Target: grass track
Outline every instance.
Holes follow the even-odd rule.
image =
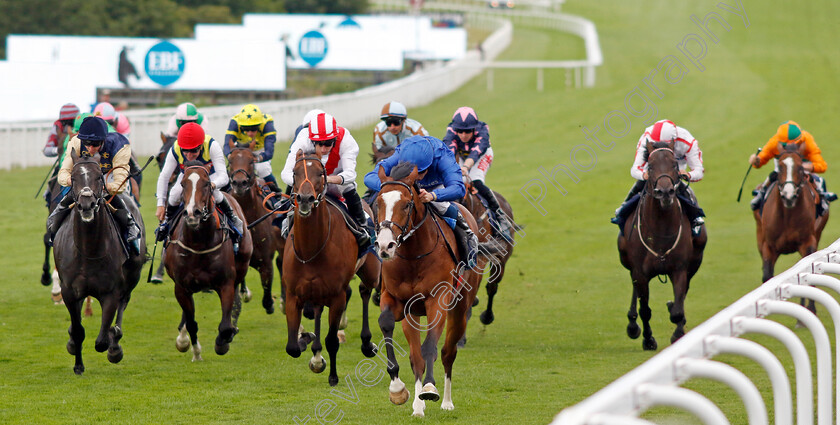
[[[829,189],[840,183],[834,171],[840,162],[836,119],[840,52],[836,45],[840,4],[827,0],[801,2],[796,7],[780,0],[743,2],[750,24],[746,29],[737,16],[715,7],[718,2],[596,1],[569,0],[564,10],[596,22],[605,59],[595,89],[567,90],[563,71],[546,71],[545,91],[537,93],[535,71],[496,71],[493,91],[488,92],[483,74],[447,98],[408,112],[438,137],[457,106],[473,105],[481,119],[490,123],[496,158],[487,183],[512,201],[519,221],[528,226],[516,249],[497,299],[496,323],[486,328],[473,320],[468,329],[468,348],[460,351],[453,370],[455,412],[442,412],[437,403],[427,403],[425,423],[547,423],[560,409],[580,401],[652,356],[631,340],[624,333],[630,290],[629,274],[619,265],[615,245],[616,228],[607,220],[632,183],[628,171],[644,119],[630,116],[632,128],[621,139],[607,136],[603,118],[611,111],[624,111],[625,96],[637,87],[656,104],[657,118],[669,118],[689,129],[700,141],[707,172],[695,189],[708,217],[709,242],[703,266],[694,280],[685,305],[689,330],[760,283],[760,260],[755,247],[754,224],[746,202],[734,203],[747,158],[786,119],[796,120],[815,136],[829,164]],[[180,312],[168,279],[161,287],[143,283],[135,291],[124,320],[124,361],[114,366],[92,349],[100,313],[83,321],[88,334],[83,349],[87,370],[81,379],[72,374],[72,359],[64,350],[69,322],[66,308],[50,305],[47,289],[38,285],[45,211],[32,196],[46,168],[1,171],[0,248],[0,283],[0,423],[294,423],[295,416],[316,424],[315,407],[331,399],[337,408],[326,417],[346,424],[408,423],[411,405],[393,406],[387,400],[387,378],[369,388],[353,380],[358,399],[350,402],[329,390],[326,377],[307,371],[308,354],[293,360],[284,353],[285,323],[281,315],[266,316],[255,302],[245,305],[238,334],[227,356],[216,356],[211,349],[220,314],[216,295],[197,295],[197,317],[206,360],[195,365],[172,347]],[[576,38],[517,25],[513,43],[501,60],[580,58],[583,49]],[[570,151],[585,143],[595,155],[590,171],[577,171],[578,183],[559,177],[568,194],[562,195],[547,184],[543,216],[519,193],[519,189],[559,163],[571,166]],[[703,73],[690,64],[676,47],[688,33],[700,33],[689,16],[703,17],[714,10],[732,26],[729,32],[711,24],[720,41],[715,45],[708,41]],[[355,296],[350,307],[349,343],[339,350],[339,377],[344,379],[363,358],[359,350],[359,301]],[[652,282],[653,334],[664,348],[673,329],[665,309],[671,288]],[[668,54],[681,60],[688,71],[676,85],[654,78],[663,95],[660,100],[642,81]],[[690,381],[690,388],[710,390],[732,423],[746,423],[745,414],[733,391],[705,380]],[[645,416],[661,423],[693,423],[684,413],[657,408]],[[759,370],[741,359],[724,357],[757,380],[769,402],[769,383]],[[605,151],[585,139],[580,127],[599,128],[603,143],[616,143]],[[822,247],[840,236],[840,222],[834,217],[825,229]],[[147,223],[153,222],[152,190],[147,182],[142,211]],[[750,173],[747,191],[768,173],[764,169]],[[353,129],[365,150],[371,129]],[[403,380],[410,383],[408,358],[400,358]],[[792,264],[797,258],[787,257],[779,261],[777,271]],[[260,293],[255,272],[250,272],[249,287]],[[144,179],[153,183],[157,173],[150,169]],[[351,393],[343,380],[337,391]],[[438,362],[439,388],[443,369]],[[283,166],[275,159],[275,173]]]

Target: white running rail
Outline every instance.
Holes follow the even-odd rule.
[[[556,416],[551,425],[646,424],[652,423],[638,417],[654,406],[672,406],[693,413],[704,424],[730,424],[719,408],[701,394],[679,386],[691,377],[702,377],[719,381],[731,387],[742,399],[750,425],[768,423],[768,411],[755,385],[740,372],[727,365],[711,360],[715,355],[724,353],[744,356],[756,362],[768,373],[772,386],[775,424],[788,425],[794,423],[791,387],[788,377],[777,355],[791,356],[794,364],[796,404],[796,424],[813,425],[815,417],[818,425],[832,424],[836,406],[840,406],[840,373],[832,391],[832,348],[827,329],[818,318],[797,303],[786,301],[797,296],[812,299],[829,313],[833,323],[835,344],[840,338],[840,304],[826,289],[840,293],[840,280],[825,274],[840,274],[840,239],[830,246],[802,259],[792,267],[762,285],[684,335],[680,340],[580,403],[565,409]],[[816,383],[812,379],[811,358],[802,341],[789,328],[763,317],[772,314],[790,316],[803,323],[814,339],[816,366]],[[739,338],[746,333],[758,333],[777,338],[789,353],[773,353],[757,343]],[[840,354],[835,347],[834,367],[840,367]],[[816,408],[812,397],[816,391]]]

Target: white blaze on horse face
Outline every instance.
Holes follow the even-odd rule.
[[[402,197],[400,192],[396,191],[392,191],[381,195],[386,207],[385,220],[389,221],[392,219],[395,205]]]
[[[199,174],[193,173],[188,178],[192,185],[193,190],[192,190],[190,198],[186,203],[186,207],[185,208],[188,214],[193,214],[196,208],[196,191],[197,183],[200,178]]]
[[[377,236],[376,243],[380,251],[380,255],[385,251],[389,257],[393,256],[396,249],[396,245],[393,233],[390,226],[386,226],[381,229]],[[393,219],[394,208],[396,204],[401,198],[401,194],[397,191],[392,191],[380,195],[385,205],[385,215],[384,220],[389,221]]]
[[[785,164],[786,173],[785,180],[781,183],[783,184],[781,192],[783,197],[788,200],[792,200],[795,195],[795,189],[793,185],[789,184],[784,184],[786,182],[793,182],[793,175],[794,161],[792,157],[788,157],[781,161]]]

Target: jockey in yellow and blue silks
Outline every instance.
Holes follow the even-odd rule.
[[[161,223],[157,237],[159,242],[164,239],[169,230],[168,225],[170,220],[177,212],[180,206],[183,188],[181,184],[186,162],[195,161],[202,165],[211,164],[209,174],[214,200],[240,236],[244,230],[243,224],[219,188],[226,186],[229,181],[223,152],[221,146],[211,136],[206,135],[202,127],[194,121],[181,126],[177,139],[168,153],[158,179],[156,192],[157,202],[156,216]],[[171,177],[176,170],[180,173],[167,196],[168,183]]]
[[[105,186],[108,192],[113,195],[121,194],[126,188],[129,175],[129,162],[131,155],[131,150],[128,140],[121,134],[114,132],[109,133],[107,123],[99,117],[87,117],[82,121],[78,134],[69,141],[66,149],[76,151],[81,156],[91,157],[98,154],[100,159],[100,165],[103,175],[108,175]],[[109,203],[117,210],[112,214],[116,220],[126,232],[125,240],[135,256],[139,253],[139,246],[138,242],[140,229],[131,213],[127,210],[123,201],[120,196],[113,196]],[[65,195],[48,219],[47,226],[52,240],[61,224],[70,211],[70,207],[74,202],[73,197]],[[74,162],[71,155],[64,155],[58,175],[58,183],[63,186],[68,187],[72,185],[71,178]]]
[[[236,143],[245,144],[255,142],[253,150],[256,157],[255,172],[257,176],[264,179],[271,190],[275,192],[280,193],[275,176],[273,175],[270,162],[273,157],[276,140],[276,132],[272,116],[263,113],[256,105],[248,104],[243,107],[240,112],[231,119],[226,134],[223,148],[225,156],[229,155]]]
[[[431,136],[414,136],[407,139],[395,148],[393,155],[379,162],[372,171],[365,175],[364,180],[366,186],[376,192],[380,191],[381,183],[378,173],[380,166],[389,177],[393,169],[402,163],[407,162],[416,166],[419,173],[418,186],[420,190],[419,196],[423,203],[428,203],[443,217],[451,219],[456,223],[453,229],[457,235],[459,254],[463,259],[470,258],[469,265],[473,264],[475,252],[478,242],[476,237],[458,208],[454,203],[462,199],[466,193],[461,170],[452,152],[441,140]]]

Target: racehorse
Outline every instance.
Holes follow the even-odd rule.
[[[340,209],[326,198],[327,186],[326,170],[319,157],[313,154],[305,155],[302,151],[298,151],[294,168],[293,198],[296,205],[293,222],[284,251],[282,277],[286,296],[285,307],[288,335],[286,352],[294,358],[299,357],[302,350],[299,335],[301,311],[305,303],[312,303],[315,308],[315,340],[312,345],[313,356],[310,362],[310,370],[320,374],[327,366],[321,355],[322,348],[320,340],[320,318],[323,307],[329,307],[329,328],[325,341],[330,360],[329,384],[334,387],[338,382],[336,367],[336,357],[339,346],[338,330],[348,299],[349,283],[354,274],[358,274],[362,282],[359,287],[363,305],[363,320],[361,334],[363,355],[373,357],[378,349],[370,341],[372,336],[368,321],[368,303],[372,290],[380,279],[380,263],[373,253],[363,254],[360,258],[355,235],[346,227],[344,215]]]
[[[228,231],[220,225],[220,215],[215,206],[208,168],[195,161],[187,161],[184,176],[181,183],[183,187],[184,215],[176,224],[165,252],[164,261],[168,275],[173,279],[175,295],[182,309],[182,318],[175,347],[183,353],[192,345],[193,361],[201,360],[201,347],[197,336],[198,326],[195,320],[194,293],[207,289],[215,290],[221,299],[222,317],[214,349],[218,355],[224,355],[238,330],[236,326],[241,306],[235,286],[244,281],[253,248],[250,232],[245,231],[241,238],[238,253],[235,253]],[[247,223],[239,205],[229,194],[223,193],[243,223]]]
[[[70,335],[66,350],[75,357],[74,373],[81,375],[84,371],[81,352],[85,333],[81,323],[81,310],[83,302],[88,295],[96,297],[102,307],[101,327],[94,346],[99,353],[108,350],[108,360],[115,364],[122,359],[123,353],[121,345],[123,312],[129,301],[131,293],[138,283],[146,255],[144,225],[139,211],[133,201],[127,196],[121,195],[126,206],[133,215],[140,229],[139,254],[132,257],[123,245],[119,230],[113,218],[106,211],[109,206],[98,154],[91,158],[81,157],[74,151],[70,151],[74,165],[71,177],[71,191],[67,196],[73,196],[75,205],[65,224],[58,230],[54,240],[54,259],[61,282],[62,295],[71,318]]]
[[[636,340],[641,332],[636,322],[637,314],[636,307],[637,297],[639,302],[639,313],[644,327],[642,346],[644,350],[657,350],[657,345],[650,327],[651,310],[649,306],[649,280],[655,276],[667,274],[673,285],[674,300],[667,303],[671,322],[677,325],[671,339],[672,344],[684,334],[685,317],[684,302],[691,279],[700,267],[707,238],[704,226],[698,236],[692,237],[690,223],[682,208],[681,201],[675,198],[680,175],[673,143],[647,143],[648,178],[635,211],[631,214],[618,238],[618,248],[622,265],[630,271],[633,287],[631,305],[627,315],[629,322],[626,330],[629,337]]]
[[[763,282],[773,277],[775,264],[780,254],[798,252],[804,257],[816,251],[823,230],[829,218],[829,210],[816,219],[816,206],[820,201],[816,187],[803,168],[804,144],[787,144],[784,151],[778,156],[778,180],[767,190],[768,194],[762,208],[753,211],[756,222],[758,249],[763,261]],[[810,300],[808,308],[815,313],[814,301]]]
[[[167,136],[163,131],[160,134],[162,144],[161,148],[155,156],[155,158],[160,170],[162,170],[168,153],[178,138],[174,136]],[[163,282],[164,266],[163,259],[166,251],[162,250],[159,265],[154,275],[150,279],[151,282],[157,284]],[[177,179],[179,173],[173,173],[169,181],[167,193],[169,192]]]
[[[446,325],[446,336],[441,353],[445,379],[442,410],[454,410],[451,394],[452,366],[457,353],[457,342],[465,335],[468,311],[476,295],[481,277],[475,270],[469,269],[455,258],[455,236],[450,227],[432,213],[431,206],[422,202],[419,197],[417,167],[405,161],[392,169],[389,177],[385,175],[383,168],[379,167],[381,190],[377,198],[377,251],[383,260],[379,324],[386,341],[392,340],[396,321],[402,321],[402,328],[410,347],[410,359],[415,381],[414,416],[424,416],[425,400],[436,401],[440,400],[433,375],[433,366],[437,356],[437,343]],[[389,361],[388,370],[391,379],[390,400],[395,404],[404,404],[410,395],[399,376],[399,366],[396,360],[393,345],[388,344],[386,348]],[[476,222],[464,206],[458,206],[473,230],[477,231]],[[420,343],[420,330],[427,331],[425,342]],[[418,318],[425,315],[429,325],[421,325]],[[484,257],[480,256],[479,266],[485,266]]]
[[[249,222],[253,222],[270,211],[263,204],[264,197],[255,172],[256,158],[252,151],[253,143],[249,145],[239,145],[232,149],[228,157],[231,193],[243,209],[245,216]],[[254,251],[250,261],[250,266],[259,271],[264,292],[262,304],[268,314],[274,313],[274,301],[272,295],[273,271],[273,261],[275,252],[282,252],[284,242],[283,238],[275,238],[271,220],[264,220],[250,229],[251,234],[254,245]]]
[[[489,212],[482,202],[476,190],[472,186],[468,181],[466,194],[461,202],[474,217],[478,227],[477,235],[480,242],[495,243],[501,251],[494,256],[496,260],[491,262],[494,268],[488,277],[486,287],[488,298],[486,309],[480,315],[481,324],[488,325],[494,321],[493,304],[494,297],[498,289],[498,283],[503,279],[506,263],[512,254],[514,244],[503,238],[494,238],[494,229],[491,223]],[[506,199],[497,192],[493,191],[502,209],[511,220],[514,218],[512,208]],[[522,228],[514,224],[508,235],[511,241],[514,240],[514,230]]]

